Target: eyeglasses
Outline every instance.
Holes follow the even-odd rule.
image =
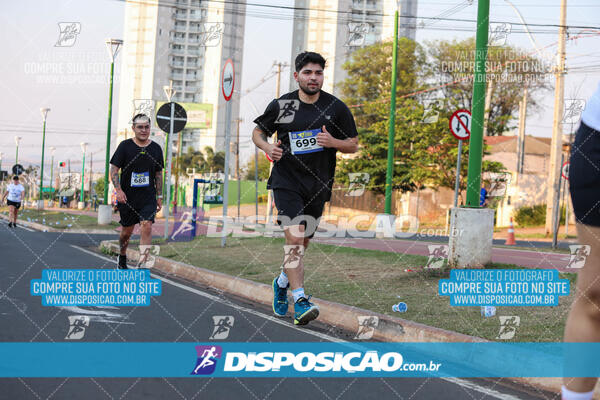
[[[150,125],[136,125],[136,128],[139,129],[146,130],[150,129]]]

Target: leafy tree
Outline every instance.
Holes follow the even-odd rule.
[[[515,127],[510,124],[518,113],[519,104],[523,94],[523,87],[528,86],[528,112],[534,112],[540,108],[537,98],[551,87],[546,78],[551,71],[550,64],[539,58],[526,53],[516,48],[507,46],[493,46],[488,48],[488,52],[486,69],[488,88],[491,92],[488,124],[487,129],[487,136],[501,135]],[[427,43],[429,69],[434,73],[435,79],[430,82],[434,85],[440,86],[438,98],[451,98],[456,100],[456,104],[470,110],[472,106],[472,95],[475,47],[475,40],[472,38],[461,41],[436,41]]]
[[[104,192],[104,178],[99,178],[94,184],[94,190],[96,194],[100,197],[102,197]]]
[[[410,94],[430,87],[435,75],[435,65],[428,61],[420,45],[407,39],[401,39],[399,43],[397,98],[395,120],[393,187],[402,191],[412,191],[425,186],[454,188],[458,141],[449,133],[448,122],[452,112],[459,108],[469,108],[470,104],[464,105],[463,101],[469,98],[473,87],[455,88],[448,92],[448,96],[426,105],[424,96],[415,96]],[[356,157],[342,160],[337,171],[338,182],[348,184],[348,172],[367,172],[371,178],[368,187],[378,193],[384,193],[387,164],[389,118],[389,97],[391,74],[391,43],[379,43],[358,50],[344,66],[348,74],[348,79],[340,85],[344,100],[349,104],[362,104],[352,109],[359,128],[359,152]],[[468,145],[467,141],[463,147],[462,178],[460,184],[461,190],[466,188]],[[502,164],[484,161],[482,171],[499,172],[504,170]],[[381,71],[377,75],[371,71]]]
[[[258,160],[258,179],[262,181],[268,179],[270,170],[270,163],[261,151],[259,151]],[[252,157],[247,164],[243,167],[244,179],[251,180],[255,180],[255,159],[256,158]]]
[[[208,172],[220,172],[224,171],[225,163],[225,151],[214,152],[214,148],[207,146],[204,149],[205,156]]]

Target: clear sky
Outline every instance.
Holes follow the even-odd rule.
[[[56,147],[55,161],[70,159],[73,171],[81,167],[81,141],[89,142],[94,159],[94,171],[103,171],[107,118],[109,62],[104,43],[105,38],[123,38],[125,2],[117,0],[21,0],[2,2],[0,17],[1,50],[4,55],[0,68],[3,77],[0,81],[3,95],[0,99],[0,150],[3,154],[2,168],[12,165],[15,159],[14,135],[23,136],[18,156],[21,163],[40,165],[42,121],[39,107],[49,107],[46,143],[46,169],[50,160],[49,146]],[[273,61],[291,61],[292,11],[248,5],[244,43],[244,60],[241,92],[254,89],[241,98],[241,116],[244,120],[241,132],[242,160],[254,154],[250,136],[253,126],[251,122],[275,95],[275,77],[255,87],[272,68]],[[566,75],[565,98],[588,98],[600,81],[600,36],[567,41],[567,67],[586,67]],[[417,33],[417,41],[444,39],[463,39],[475,35],[475,22],[424,20]],[[419,0],[418,15],[422,17],[442,16],[475,21],[477,2],[446,0]],[[515,4],[528,24],[559,24],[560,0],[514,0]],[[568,0],[567,25],[600,26],[600,3],[593,0]],[[543,97],[541,112],[528,114],[527,134],[551,137],[553,90]],[[550,57],[555,56],[558,28],[548,26],[531,26],[536,41]],[[490,20],[499,22],[520,23],[519,17],[505,0],[491,0]],[[79,22],[81,29],[72,47],[56,47],[60,22]],[[521,26],[513,25],[506,43],[534,52],[534,47]],[[116,64],[113,123],[117,120],[120,57]],[[266,0],[252,3],[293,6],[293,0]],[[289,71],[282,73],[282,94],[288,87]],[[569,31],[572,36],[582,29],[574,28]]]

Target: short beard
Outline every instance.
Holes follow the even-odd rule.
[[[316,89],[312,90],[309,89],[307,85],[305,86],[299,83],[299,85],[300,89],[308,95],[313,95],[319,92],[321,90],[318,86]]]

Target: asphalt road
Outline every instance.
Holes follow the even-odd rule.
[[[29,295],[30,280],[41,278],[41,269],[57,268],[66,269],[72,268],[113,269],[114,261],[99,254],[93,254],[100,241],[115,236],[34,232],[25,228],[9,229],[4,222],[0,227],[0,341],[5,342],[64,342],[69,329],[68,316],[85,314],[91,318],[81,342],[209,342],[213,331],[213,316],[232,316],[235,322],[227,338],[218,342],[298,342],[352,340],[353,334],[319,323],[313,323],[303,328],[294,327],[290,318],[280,319],[272,317],[270,309],[206,288],[164,277],[162,296],[154,297],[149,307],[123,307],[117,308],[95,307],[63,308],[42,306],[40,298]],[[396,378],[392,379],[362,378],[272,378],[219,378],[10,378],[0,380],[0,399],[278,399],[467,399],[471,400],[490,399],[547,399],[558,398],[549,393],[512,385],[506,380]]]

